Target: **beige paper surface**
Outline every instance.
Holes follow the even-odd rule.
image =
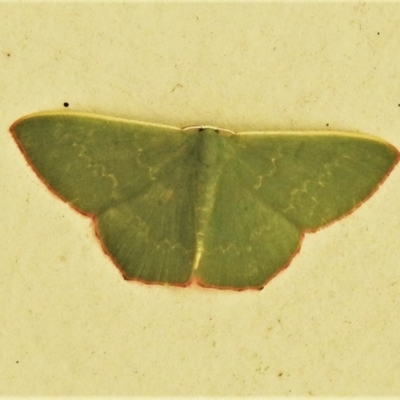
[[[395,169],[376,194],[353,214],[315,234],[307,235],[291,266],[259,292],[219,291],[194,287],[182,289],[125,282],[99,245],[89,221],[51,194],[27,165],[7,129],[17,118],[35,111],[61,109],[67,101],[71,110],[87,111],[179,126],[207,124],[235,130],[346,130],[376,134],[400,148],[400,4],[315,3],[129,4],[1,4],[0,9],[0,279],[0,395],[400,395],[400,168]]]

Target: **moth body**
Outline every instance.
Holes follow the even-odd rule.
[[[215,202],[218,183],[222,169],[227,161],[227,157],[228,151],[225,137],[221,136],[219,132],[216,128],[208,127],[198,129],[197,158],[198,167],[196,171],[196,177],[195,210],[196,232],[196,256],[194,262],[194,269],[198,268],[201,257],[204,250],[204,239],[214,206]]]

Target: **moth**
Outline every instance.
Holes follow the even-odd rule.
[[[24,117],[15,122],[10,129],[24,156],[42,181],[56,194],[75,209],[93,220],[96,233],[106,251],[126,279],[170,285],[186,286],[193,282],[205,287],[238,289],[261,288],[278,272],[288,265],[299,249],[304,233],[315,231],[353,211],[374,192],[398,162],[400,155],[396,148],[379,138],[369,135],[335,131],[275,132],[247,132],[239,133],[207,126],[181,129],[176,127],[75,112],[43,112]]]

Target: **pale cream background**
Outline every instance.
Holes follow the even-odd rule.
[[[69,108],[180,126],[207,124],[238,130],[338,129],[374,133],[400,148],[400,4],[319,4],[315,3],[211,4],[52,4],[22,5],[1,3],[0,12],[0,395],[49,395],[400,395],[400,166],[369,201],[350,216],[315,234],[308,235],[290,267],[260,292],[234,292],[195,288],[179,289],[125,282],[95,240],[90,220],[78,214],[50,193],[29,168],[8,131],[9,125],[22,115],[41,110],[63,109],[63,102],[70,102]]]

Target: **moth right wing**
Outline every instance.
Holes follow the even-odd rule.
[[[35,171],[48,187],[79,211],[94,218],[98,235],[104,244],[106,251],[118,265],[126,278],[161,283],[186,284],[190,281],[195,247],[195,239],[193,185],[194,164],[193,159],[194,136],[177,128],[87,114],[69,113],[42,113],[25,117],[13,124],[11,130],[20,148]]]

